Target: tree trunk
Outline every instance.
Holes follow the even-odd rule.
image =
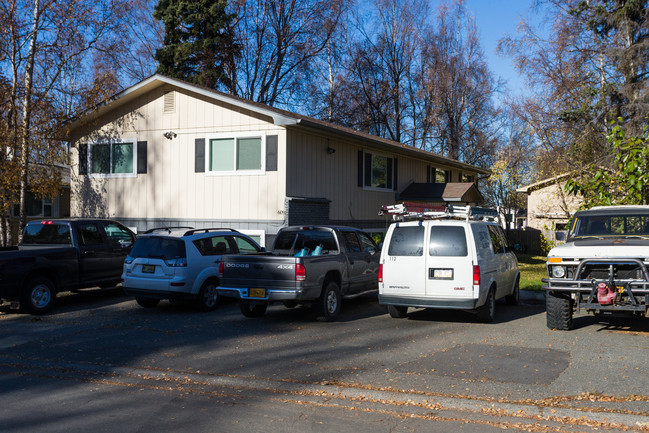
[[[22,233],[26,224],[26,201],[28,186],[29,159],[29,147],[31,120],[31,101],[33,85],[33,78],[35,58],[36,43],[40,13],[39,4],[39,0],[34,0],[33,24],[31,33],[28,57],[25,71],[24,82],[25,91],[23,107],[23,117],[22,119],[23,127],[21,132],[20,147],[20,220],[18,237],[19,243],[22,239]]]

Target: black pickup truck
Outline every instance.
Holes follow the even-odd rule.
[[[43,314],[53,308],[57,292],[97,286],[104,287],[114,286],[120,282],[124,259],[135,240],[135,233],[116,221],[97,219],[61,219],[55,220],[31,221],[26,225],[21,246],[0,248],[0,301],[7,300],[11,302],[12,308],[20,308],[33,314]]]
[[[300,304],[312,307],[319,321],[334,321],[340,310],[342,298],[358,296],[365,293],[378,291],[379,249],[368,234],[356,228],[316,226],[312,227],[289,227],[281,229],[277,234],[272,252],[237,256],[225,256],[220,266],[221,284],[219,291],[221,295],[239,298],[241,311],[245,317],[258,317],[264,314],[269,303],[282,301],[288,308]]]

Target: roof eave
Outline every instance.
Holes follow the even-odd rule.
[[[88,122],[99,117],[112,108],[117,101],[124,103],[139,96],[141,94],[166,84],[174,86],[206,97],[217,101],[236,106],[255,112],[273,119],[274,125],[283,126],[294,125],[299,123],[299,119],[273,110],[271,110],[239,100],[172,78],[156,74],[118,93],[97,105],[79,117],[71,121],[67,126],[67,132],[71,133]]]

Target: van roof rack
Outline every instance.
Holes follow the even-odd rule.
[[[463,219],[467,221],[472,220],[495,221],[498,216],[498,212],[494,209],[467,205],[454,205],[450,204],[446,206],[427,206],[419,204],[408,204],[405,203],[393,205],[383,205],[378,215],[392,215],[393,219],[397,221],[433,219]]]

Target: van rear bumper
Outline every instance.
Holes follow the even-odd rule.
[[[457,309],[468,310],[477,308],[479,299],[458,299],[436,298],[413,298],[398,296],[385,295],[379,294],[378,299],[379,304],[384,305],[389,305],[413,307],[424,308]]]

